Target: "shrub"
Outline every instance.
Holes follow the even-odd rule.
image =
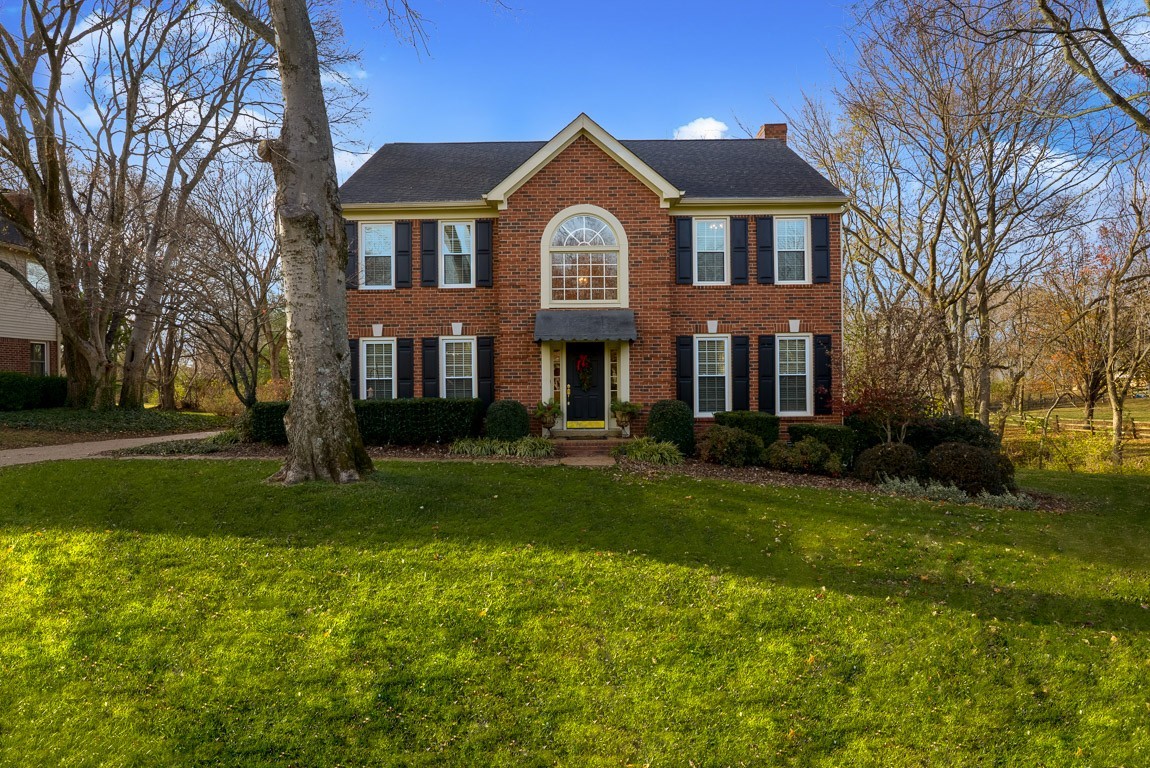
[[[698,447],[699,456],[703,461],[733,467],[742,467],[759,463],[764,448],[762,440],[757,436],[740,429],[716,424],[708,429],[699,440]]]
[[[999,463],[999,454],[981,447],[958,442],[949,442],[940,445],[931,450],[927,457],[928,477],[941,483],[954,485],[970,496],[975,496],[984,492],[996,495],[1006,492],[1006,488]]]
[[[674,443],[658,441],[650,437],[642,437],[619,444],[612,449],[611,455],[616,458],[625,458],[633,461],[650,464],[667,466],[683,464],[684,459],[679,449]]]
[[[478,434],[484,407],[482,401],[473,399],[420,398],[382,401],[355,401],[354,406],[360,431],[366,445],[416,445],[447,442]],[[282,420],[289,403],[277,402],[273,403],[257,403],[251,410],[251,436],[256,441],[282,445],[288,441]]]
[[[780,419],[776,416],[767,413],[755,411],[730,411],[728,412],[718,412],[714,414],[715,423],[727,427],[737,428],[759,437],[764,446],[768,446],[779,440],[779,431]]]
[[[552,441],[536,436],[527,436],[514,441],[499,440],[491,438],[461,438],[452,443],[449,449],[449,454],[476,457],[501,456],[513,456],[523,458],[545,458],[554,455],[555,446]]]
[[[793,424],[788,426],[788,433],[792,443],[796,443],[806,438],[812,438],[826,446],[833,454],[837,454],[841,459],[843,463],[849,465],[854,458],[855,448],[855,432],[848,427],[839,425],[813,424]]]
[[[676,400],[661,400],[653,404],[648,418],[646,432],[647,436],[658,442],[669,442],[675,445],[684,456],[693,456],[695,446],[694,421],[692,411],[686,403]]]
[[[763,460],[767,467],[780,471],[811,474],[841,474],[842,468],[841,459],[822,443],[809,437],[791,445],[781,441],[773,444],[764,452]]]
[[[0,372],[0,411],[14,411],[47,408],[56,408],[65,406],[67,396],[67,379],[59,376],[36,376],[12,372]]]
[[[858,478],[868,483],[878,483],[886,479],[914,479],[922,474],[922,462],[917,452],[909,446],[901,443],[886,443],[866,449],[859,454],[855,461],[855,473]]]
[[[974,418],[947,415],[918,419],[909,427],[905,442],[924,456],[936,447],[944,443],[962,443],[997,452],[1000,448],[1000,439],[996,433]]]
[[[511,400],[496,401],[488,408],[485,423],[485,434],[494,439],[508,441],[514,441],[527,436],[530,430],[530,422],[529,415],[525,407],[517,401]]]

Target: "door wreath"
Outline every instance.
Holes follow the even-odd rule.
[[[576,370],[582,390],[586,392],[591,390],[592,384],[592,362],[589,354],[580,354],[576,361]]]

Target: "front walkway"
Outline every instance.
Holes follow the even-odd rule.
[[[176,440],[186,440],[203,439],[218,434],[218,430],[204,432],[117,439],[36,447],[12,449],[0,451],[0,467],[51,461],[88,458],[93,457],[105,452]]]

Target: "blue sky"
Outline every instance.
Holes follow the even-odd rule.
[[[672,138],[676,129],[700,118],[716,118],[740,136],[739,121],[752,128],[785,119],[772,100],[788,111],[797,107],[802,92],[826,94],[838,78],[830,58],[847,53],[844,31],[850,17],[843,2],[683,2],[508,0],[506,9],[481,0],[415,0],[428,20],[430,54],[418,54],[382,27],[382,16],[361,2],[345,2],[342,12],[349,46],[362,52],[361,84],[369,92],[369,118],[349,135],[373,149],[392,141],[464,141],[548,139],[582,111],[619,138]]]

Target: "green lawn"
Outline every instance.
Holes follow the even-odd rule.
[[[682,478],[643,482],[614,472],[500,464],[386,463],[372,480],[353,487],[272,487],[261,482],[276,466],[266,461],[90,461],[0,469],[0,765],[471,766],[808,766],[1145,766],[1150,740],[1150,478],[1023,473],[1022,482],[1091,500],[1066,514],[953,507],[838,491],[761,488]]]
[[[132,436],[174,434],[225,428],[232,422],[231,417],[205,413],[163,411],[155,409],[112,409],[100,411],[82,409],[60,408],[9,412],[0,411],[0,449],[15,448]]]

